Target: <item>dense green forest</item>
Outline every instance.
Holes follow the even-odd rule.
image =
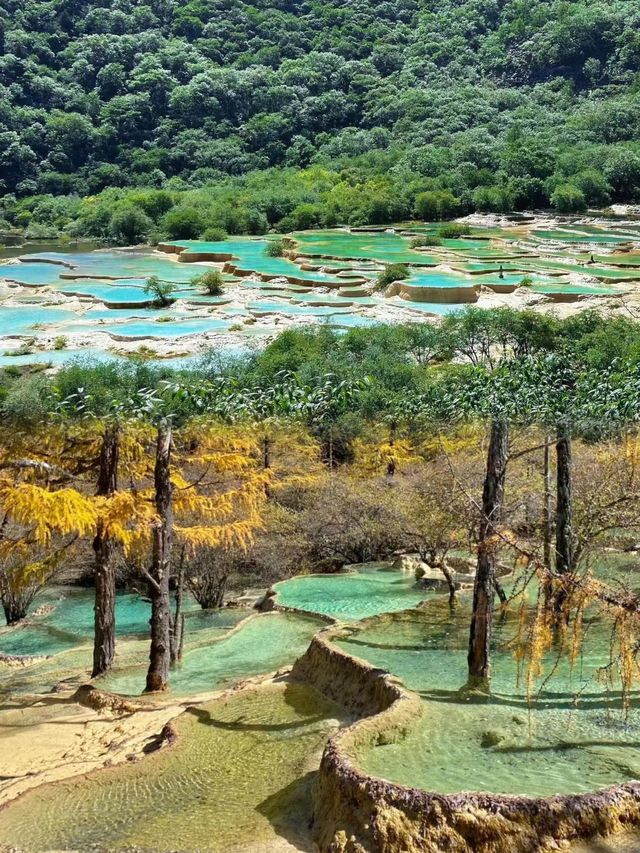
[[[5,0],[0,11],[0,190],[4,195],[0,217],[7,226],[31,229],[32,237],[61,232],[128,240],[158,234],[189,238],[218,227],[237,234],[347,222],[351,224],[390,222],[408,217],[441,218],[476,209],[501,211],[551,205],[563,212],[640,198],[640,0],[390,0],[376,4],[362,0],[257,0],[252,4],[238,0],[115,0]]]

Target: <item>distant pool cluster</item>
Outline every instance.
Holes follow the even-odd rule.
[[[525,219],[498,227],[472,226],[459,238],[438,238],[439,225],[410,223],[379,229],[335,229],[292,233],[284,256],[275,256],[267,250],[274,237],[236,237],[217,242],[177,241],[162,244],[156,249],[85,249],[27,246],[6,253],[0,264],[0,364],[35,362],[62,363],[77,353],[105,358],[143,348],[169,359],[191,359],[209,343],[228,350],[246,348],[294,324],[322,324],[342,329],[385,322],[419,322],[477,302],[483,293],[511,294],[522,288],[548,302],[569,302],[591,297],[615,297],[630,292],[640,280],[640,224],[585,220],[561,223]],[[375,290],[376,279],[387,264],[405,264],[410,274],[383,293]],[[224,295],[208,296],[193,281],[209,268],[222,272]],[[166,305],[157,305],[144,287],[152,275],[174,286]],[[427,245],[416,246],[416,238],[428,238]]]

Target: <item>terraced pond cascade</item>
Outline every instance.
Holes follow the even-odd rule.
[[[472,697],[459,691],[466,679],[468,603],[463,599],[452,613],[443,598],[416,587],[412,573],[373,565],[346,574],[300,576],[276,585],[279,604],[333,617],[344,624],[335,643],[343,650],[397,676],[422,699],[424,716],[402,741],[369,747],[356,760],[368,774],[430,791],[449,793],[470,789],[533,796],[589,791],[640,776],[640,710],[622,711],[620,694],[594,677],[608,659],[609,634],[602,622],[586,619],[584,650],[573,666],[550,657],[543,677],[527,695],[510,646],[517,629],[515,608],[497,623],[491,698]],[[288,845],[306,843],[310,780],[320,751],[340,714],[332,703],[305,685],[282,682],[241,691],[190,709],[177,721],[178,743],[137,763],[94,772],[90,776],[37,788],[0,812],[0,839],[30,851],[92,846],[96,851],[174,851],[176,836],[187,853],[289,850]],[[182,665],[171,673],[174,694],[191,696],[226,687],[241,678],[275,670],[302,654],[322,622],[310,616],[279,612],[250,617],[243,623],[225,610],[214,616],[190,611],[190,640]],[[89,648],[84,639],[89,623],[90,595],[80,590],[64,599],[56,620],[51,613],[22,630],[26,646],[44,651],[49,619],[75,643],[41,664],[40,681],[73,669]],[[143,683],[147,643],[137,637],[147,614],[140,599],[123,596],[119,602],[122,660],[98,686],[126,694],[139,693]],[[600,570],[633,586],[639,568],[635,559],[605,563]],[[15,640],[19,632],[14,629],[0,636]],[[25,676],[34,689],[34,672]]]
[[[88,250],[87,246],[53,248],[49,246],[7,250],[4,264],[0,257],[0,336],[5,345],[0,351],[1,362],[33,354],[33,361],[59,363],[79,352],[135,353],[139,347],[173,360],[213,346],[236,350],[266,339],[284,327],[302,323],[327,323],[341,329],[383,322],[417,322],[462,308],[466,303],[482,304],[494,292],[508,302],[515,295],[526,298],[522,304],[571,302],[627,297],[626,305],[635,300],[640,278],[640,229],[629,224],[608,224],[598,220],[534,220],[516,227],[472,227],[470,236],[437,239],[439,224],[407,223],[385,229],[362,230],[342,228],[293,233],[281,257],[269,251],[271,237],[235,237],[219,242],[179,241],[160,245],[162,250]],[[409,265],[409,277],[388,294],[371,293],[379,272],[391,262]],[[191,284],[192,279],[209,268],[223,272],[224,297],[209,297]],[[173,284],[172,305],[156,309],[143,286],[151,275]],[[433,246],[412,248],[411,239],[422,236],[436,237]]]
[[[407,785],[441,793],[471,790],[534,796],[584,792],[640,777],[640,712],[633,697],[631,710],[623,712],[620,693],[598,678],[598,670],[609,662],[609,631],[598,620],[586,624],[583,652],[573,667],[550,656],[529,700],[509,642],[516,634],[516,616],[507,617],[499,626],[495,640],[491,698],[475,699],[459,692],[466,682],[466,647],[468,627],[468,606],[460,606],[453,616],[442,600],[432,601],[426,609],[373,619],[361,627],[354,627],[337,644],[345,651],[399,676],[407,687],[419,694],[425,706],[422,720],[404,741],[372,748],[359,761],[365,772]],[[638,569],[635,565],[629,569],[632,579]]]
[[[312,617],[276,613],[258,616],[243,608],[202,611],[187,598],[185,657],[172,673],[172,690],[177,695],[193,695],[212,691],[239,679],[270,672],[293,662],[305,649],[321,623]],[[34,618],[30,624],[0,631],[0,654],[51,656],[26,667],[0,668],[0,694],[45,692],[61,682],[71,678],[71,684],[88,680],[92,652],[93,596],[89,591],[60,590],[39,602],[56,606],[48,615]],[[116,610],[116,624],[119,638],[115,668],[111,674],[101,680],[100,686],[113,691],[134,695],[142,692],[148,656],[148,624],[150,609],[148,601],[135,595],[118,595]]]

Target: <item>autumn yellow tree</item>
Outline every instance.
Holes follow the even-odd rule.
[[[37,434],[31,431],[28,437],[14,430],[3,430],[0,439],[0,591],[7,621],[10,625],[23,618],[36,592],[48,579],[72,546],[95,528],[97,516],[95,504],[75,487],[75,476],[70,470],[58,464],[60,447],[64,444],[64,432],[53,428],[48,432],[43,430]]]
[[[153,518],[139,529],[138,549],[146,538],[151,554],[149,561],[142,554],[138,565],[148,582],[152,608],[150,658],[145,690],[150,693],[167,689],[171,656],[172,634],[174,627],[170,606],[169,585],[172,569],[172,553],[184,550],[188,553],[200,547],[249,547],[255,530],[262,524],[262,511],[271,474],[263,465],[260,445],[253,431],[196,419],[177,429],[165,420],[158,425],[152,487],[138,491],[139,496],[154,508]]]
[[[71,420],[59,419],[37,425],[31,424],[28,430],[6,429],[0,436],[0,509],[3,518],[0,551],[3,566],[0,592],[12,622],[24,617],[28,606],[36,592],[63,560],[70,561],[71,548],[92,542],[95,558],[95,632],[92,676],[102,674],[112,665],[115,651],[115,552],[119,546],[125,554],[136,544],[140,523],[153,515],[148,505],[131,487],[118,492],[118,459],[127,471],[130,483],[142,476],[149,465],[145,457],[152,433],[148,426],[134,422],[125,425],[93,419]]]

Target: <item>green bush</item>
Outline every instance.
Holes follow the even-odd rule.
[[[457,239],[461,237],[470,235],[472,231],[469,225],[454,222],[452,223],[448,223],[440,227],[438,233],[441,239]]]
[[[195,239],[199,238],[204,229],[204,224],[202,214],[196,208],[190,207],[175,207],[168,211],[162,218],[161,224],[164,231],[170,239]]]
[[[385,266],[384,270],[379,274],[374,287],[375,291],[382,291],[395,281],[407,279],[410,274],[408,266],[403,264],[390,264]]]
[[[556,188],[551,197],[551,203],[556,210],[561,213],[570,213],[584,211],[587,207],[585,195],[576,185],[565,183]]]
[[[442,190],[440,191],[429,191],[420,193],[416,196],[414,208],[417,216],[421,219],[431,221],[436,220],[449,219],[454,216],[459,212],[461,205],[461,200],[448,190]]]
[[[201,239],[207,242],[221,242],[226,240],[228,236],[227,232],[223,229],[218,227],[207,227],[201,236]]]
[[[141,209],[132,205],[125,205],[115,210],[109,221],[108,230],[108,236],[117,243],[134,244],[144,241],[153,228],[153,222]]]
[[[442,238],[437,236],[421,236],[412,238],[410,242],[410,248],[436,247],[442,245]]]
[[[223,294],[224,290],[224,279],[222,273],[217,270],[209,270],[191,279],[190,284],[195,287],[201,290],[208,295],[213,296],[217,296]]]
[[[286,248],[284,239],[280,239],[278,240],[273,240],[268,242],[266,248],[266,254],[271,257],[282,257],[285,253]]]
[[[171,298],[176,289],[175,283],[160,280],[158,276],[152,276],[147,279],[144,289],[144,293],[152,296],[155,307],[167,307],[173,301]]]

